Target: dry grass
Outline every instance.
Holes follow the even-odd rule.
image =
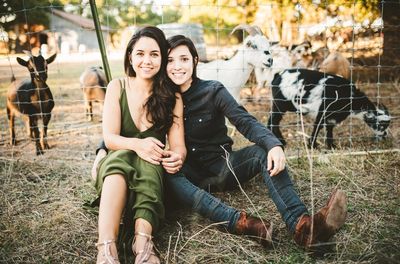
[[[256,209],[260,215],[274,223],[277,242],[273,249],[266,250],[249,238],[228,234],[220,227],[186,209],[169,209],[167,220],[160,233],[156,235],[156,244],[165,263],[396,263],[400,257],[400,176],[400,154],[397,150],[400,145],[399,115],[400,111],[399,83],[382,83],[379,95],[394,117],[388,140],[381,142],[374,142],[371,131],[364,123],[350,118],[334,130],[338,150],[326,151],[322,132],[319,138],[322,147],[314,153],[312,183],[308,161],[298,133],[300,123],[296,114],[288,114],[282,122],[282,131],[288,142],[286,150],[289,157],[289,168],[301,197],[309,208],[320,208],[326,201],[333,187],[338,186],[347,192],[349,200],[349,210],[348,219],[344,227],[336,236],[331,247],[323,257],[312,256],[297,247],[293,242],[273,203],[269,198],[261,178],[257,177],[243,187],[257,208],[252,208],[241,191],[234,191],[215,194],[229,205],[252,212]],[[9,138],[5,112],[5,92],[7,84],[4,80],[0,86],[0,263],[93,263],[96,255],[97,219],[96,211],[86,206],[86,202],[90,201],[96,196],[89,177],[89,171],[94,155],[93,151],[101,136],[101,126],[98,115],[94,123],[85,122],[83,103],[77,80],[81,69],[86,65],[57,65],[63,72],[57,70],[50,75],[51,87],[56,99],[56,106],[49,130],[49,142],[52,148],[40,157],[34,156],[34,145],[26,137],[22,122],[17,120],[19,145],[12,148],[8,144]],[[247,104],[246,108],[265,124],[270,104],[268,98],[259,105]],[[376,84],[363,82],[358,85],[373,98],[378,94]],[[242,136],[235,134],[236,148],[249,144]],[[356,156],[353,152],[379,150],[376,154],[366,153]],[[308,125],[313,121],[306,118]]]
[[[319,154],[324,157],[316,160],[313,165],[313,188],[315,200],[315,208],[322,206],[335,186],[342,188],[348,194],[349,206],[348,219],[343,229],[337,234],[329,251],[322,257],[316,258],[301,250],[294,244],[272,202],[268,197],[260,177],[257,177],[243,187],[261,216],[274,222],[277,241],[274,249],[266,250],[249,238],[228,234],[220,227],[199,216],[195,215],[184,209],[171,209],[168,214],[168,219],[160,233],[156,235],[156,243],[166,263],[308,263],[316,261],[321,263],[395,263],[400,257],[400,247],[398,243],[400,236],[400,163],[400,153],[395,151],[391,153],[353,156]],[[49,161],[43,157],[32,161],[2,157],[0,161],[1,185],[0,198],[2,202],[0,221],[0,263],[92,263],[96,254],[94,246],[96,239],[96,214],[83,204],[94,198],[94,190],[88,175],[90,162]],[[289,167],[300,195],[306,204],[311,209],[310,184],[308,161],[302,157],[289,160]],[[240,191],[233,191],[226,193],[215,194],[232,206],[254,212]]]

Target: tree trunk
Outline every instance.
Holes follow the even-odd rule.
[[[400,49],[399,45],[400,41],[400,0],[392,0],[390,1],[379,1],[379,8],[382,14],[383,11],[383,17],[384,27],[382,31],[384,40],[383,47],[383,53],[381,57],[382,73],[383,80],[392,80],[399,77],[400,69]]]

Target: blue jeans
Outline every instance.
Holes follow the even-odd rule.
[[[292,182],[286,169],[276,176],[271,177],[267,170],[267,152],[256,144],[230,153],[229,160],[237,179],[229,169],[225,159],[221,157],[207,164],[200,169],[198,168],[194,169],[187,165],[182,169],[180,173],[166,176],[167,182],[167,186],[179,200],[201,215],[207,217],[212,221],[217,222],[226,222],[227,227],[230,232],[235,232],[234,228],[239,217],[239,211],[225,204],[203,189],[213,189],[226,190],[238,187],[238,181],[242,184],[248,181],[256,175],[261,174],[268,189],[268,192],[287,226],[290,232],[294,233],[296,225],[300,216],[308,213],[304,204],[300,199],[295,190]],[[199,182],[200,174],[205,181]],[[193,178],[192,182],[188,180]]]

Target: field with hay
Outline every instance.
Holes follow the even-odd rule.
[[[310,152],[304,147],[303,140],[310,132],[312,120],[305,118],[305,133],[299,133],[301,126],[300,118],[294,114],[288,114],[281,123],[282,131],[288,142],[286,149],[289,169],[302,199],[311,211],[323,206],[333,188],[338,187],[344,190],[348,196],[348,218],[345,225],[334,238],[323,256],[307,253],[295,245],[268,194],[260,176],[256,177],[242,187],[246,195],[239,190],[214,194],[230,205],[253,213],[257,212],[264,218],[272,221],[277,242],[272,249],[266,250],[250,238],[228,234],[219,224],[214,224],[184,208],[175,207],[169,209],[162,230],[155,236],[155,242],[164,263],[399,263],[400,255],[400,120],[400,86],[397,81],[378,84],[374,78],[376,69],[366,72],[359,68],[356,83],[374,102],[378,96],[379,101],[387,106],[393,118],[387,140],[376,142],[371,131],[361,120],[349,118],[334,130],[337,149],[328,152],[324,146],[323,130],[319,137],[321,148]],[[49,142],[51,149],[41,156],[35,156],[34,142],[29,141],[21,118],[16,120],[18,146],[12,147],[9,143],[8,125],[5,107],[7,89],[11,75],[10,65],[0,65],[0,263],[94,263],[96,254],[95,243],[97,239],[97,212],[87,205],[96,195],[89,175],[96,146],[101,138],[101,117],[97,107],[94,123],[86,121],[83,104],[83,99],[78,80],[80,74],[86,66],[99,65],[99,61],[69,62],[57,61],[49,66],[49,76],[48,83],[52,90],[56,103],[49,129]],[[245,107],[263,123],[267,120],[270,107],[269,90],[264,90],[265,99],[260,103],[245,102]],[[112,60],[113,77],[122,76],[121,60]],[[14,74],[20,79],[27,75],[27,70],[11,62]],[[251,144],[236,132],[234,136],[236,148]]]

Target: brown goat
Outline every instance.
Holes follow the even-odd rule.
[[[21,58],[17,57],[17,62],[21,65],[28,68],[31,78],[19,82],[14,79],[9,87],[7,95],[7,114],[9,121],[11,140],[12,145],[16,144],[14,123],[15,115],[23,114],[28,116],[30,136],[35,140],[36,148],[36,155],[44,154],[43,149],[49,149],[47,141],[47,130],[48,124],[51,118],[51,112],[54,106],[54,102],[52,94],[46,82],[48,76],[47,73],[47,65],[53,62],[57,56],[55,54],[46,59],[44,59],[42,55],[34,56],[29,52],[24,52],[29,55],[29,59],[26,61]],[[42,119],[43,127],[39,137],[38,119]]]
[[[350,64],[348,60],[340,53],[338,52],[333,52],[328,55],[328,56],[321,64],[319,71],[340,76],[346,79],[350,79]]]
[[[319,48],[315,51],[312,51],[312,47],[311,42],[306,41],[298,45],[292,45],[290,48],[290,52],[292,56],[292,63],[294,67],[299,68],[306,68],[315,70],[319,68],[319,66],[329,53],[327,48],[323,47]]]
[[[84,97],[85,106],[87,119],[89,121],[93,121],[93,102],[100,102],[100,108],[102,113],[102,108],[105,96],[107,82],[105,74],[100,67],[92,66],[94,67],[89,67],[81,74],[80,78],[80,82]]]

